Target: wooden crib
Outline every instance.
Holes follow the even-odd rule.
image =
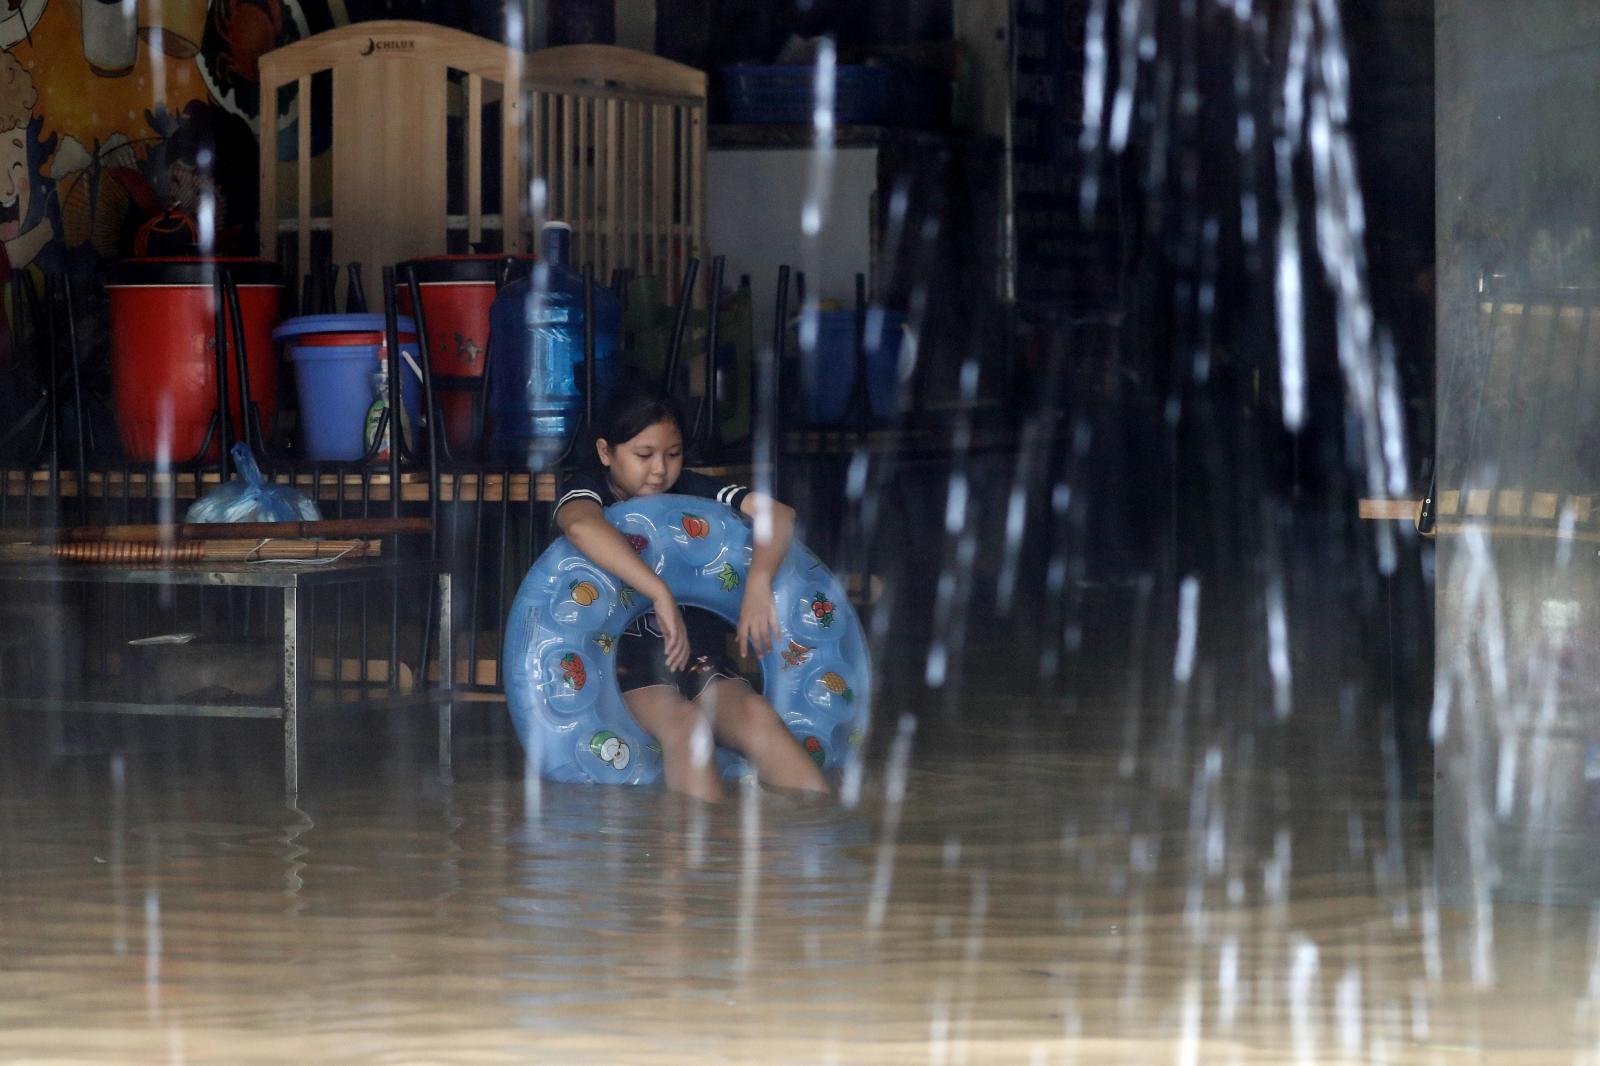
[[[593,265],[602,280],[619,270],[658,277],[674,292],[689,257],[704,255],[705,73],[658,57],[612,46],[568,46],[527,55],[492,41],[429,23],[388,20],[355,24],[319,34],[263,55],[261,63],[260,213],[264,252],[307,275],[315,259],[357,264],[373,280],[382,266],[418,256],[471,251],[528,251],[541,222],[557,217],[574,225],[574,262]]]

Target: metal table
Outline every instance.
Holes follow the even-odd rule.
[[[436,577],[439,600],[439,735],[441,772],[449,773],[452,724],[452,665],[451,575],[434,564],[361,559],[323,564],[289,563],[223,563],[173,567],[64,564],[0,564],[0,583],[53,583],[134,584],[282,589],[283,597],[283,686],[281,705],[181,703],[0,697],[0,708],[124,714],[281,719],[283,723],[285,792],[293,797],[299,788],[299,710],[308,693],[311,671],[302,671],[300,655],[305,635],[299,595],[320,587],[354,583]],[[426,688],[426,669],[421,671]]]

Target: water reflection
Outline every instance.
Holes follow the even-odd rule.
[[[20,769],[0,787],[0,1058],[8,1061],[429,1062],[623,1061],[876,1062],[1247,1061],[1566,1061],[1596,1038],[1595,934],[1585,910],[1499,907],[1486,928],[1469,912],[1438,905],[1429,889],[1425,807],[1389,803],[1380,761],[1266,734],[1193,738],[1182,785],[1168,788],[1123,764],[1124,726],[1112,714],[1081,718],[969,701],[962,723],[921,723],[908,759],[873,758],[855,810],[751,790],[714,809],[652,791],[546,786],[530,804],[521,777],[489,758],[459,760],[456,787],[424,786],[426,755],[414,767],[323,779],[293,808],[276,802],[273,769],[225,778],[202,771],[164,779],[148,753],[130,752],[121,772],[87,773],[67,759]]]

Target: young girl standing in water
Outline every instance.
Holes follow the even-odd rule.
[[[753,555],[736,630],[741,654],[766,654],[780,634],[771,582],[790,545],[794,523],[793,508],[736,485],[684,470],[681,417],[669,396],[639,389],[624,389],[611,400],[595,428],[595,455],[564,483],[553,514],[557,527],[582,554],[649,599],[654,607],[632,622],[616,643],[616,674],[625,704],[635,720],[661,746],[666,786],[711,802],[725,797],[713,756],[714,744],[730,748],[750,759],[763,783],[789,789],[827,793],[828,787],[818,767],[796,741],[768,701],[745,678],[724,651],[724,633],[714,621],[698,611],[686,621],[670,589],[605,518],[602,508],[633,497],[671,492],[714,499],[753,519],[764,509],[770,509],[770,535],[753,537]]]

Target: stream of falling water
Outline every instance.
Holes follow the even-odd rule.
[[[1259,568],[1260,623],[1226,663],[1202,646],[1210,579],[1173,575],[1172,618],[1150,618],[1153,575],[1140,574],[1128,705],[975,697],[968,655],[983,497],[969,452],[984,365],[976,352],[957,359],[963,413],[951,420],[951,468],[921,574],[932,590],[930,647],[913,672],[949,713],[930,715],[885,683],[871,757],[851,765],[842,806],[807,804],[749,787],[717,809],[654,792],[542,786],[479,752],[450,788],[404,760],[309,788],[299,808],[277,805],[267,772],[235,778],[204,764],[164,782],[158,761],[132,754],[11,765],[0,787],[0,1062],[1024,1062],[1591,1063],[1600,1035],[1600,927],[1580,908],[1444,906],[1432,887],[1428,795],[1404,801],[1378,744],[1288,742],[1289,731],[1356,717],[1343,686],[1299,706],[1298,646],[1289,543],[1267,540]],[[1362,482],[1373,493],[1402,491],[1407,467],[1392,351],[1374,320],[1366,277],[1364,212],[1348,128],[1349,76],[1336,2],[1292,0],[1283,66],[1262,116],[1241,106],[1232,151],[1274,180],[1237,189],[1241,244],[1263,246],[1284,425],[1300,431],[1308,410],[1306,293],[1326,286]],[[1105,191],[1101,163],[1140,142],[1189,195],[1168,208],[1194,238],[1193,341],[1211,335],[1221,223],[1201,205],[1187,140],[1197,131],[1196,0],[1167,4],[1186,28],[1157,40],[1154,0],[1089,0],[1079,200],[1089,215]],[[1003,611],[1028,594],[1061,600],[1085,578],[1079,543],[1094,434],[1086,420],[1067,426],[1065,476],[1049,483],[1060,358],[1055,358],[1004,490],[1005,535],[995,585]],[[812,271],[832,183],[835,51],[826,45],[816,66],[815,166],[801,221]],[[859,451],[843,494],[871,536],[894,466]],[[1223,5],[1237,24],[1237,100],[1266,72],[1248,57],[1266,17],[1246,0]],[[1265,706],[1226,707],[1217,676],[1252,655],[1270,678]],[[1144,704],[1145,642],[1174,639],[1151,698],[1170,697],[1151,715]],[[1068,623],[1042,649],[1039,673],[1053,679],[1082,636]],[[1043,577],[1020,574],[1031,518],[1050,526]],[[820,299],[815,285],[798,311],[801,359],[815,356]],[[915,286],[902,386],[916,363],[926,285]],[[911,218],[890,198],[889,226],[934,237],[940,220]],[[1493,603],[1494,576],[1489,565],[1470,574],[1469,603]],[[1507,662],[1490,625],[1481,638],[1498,693]],[[1206,344],[1194,344],[1193,380],[1212,373]],[[1394,546],[1379,526],[1379,569],[1392,570]],[[872,634],[880,659],[889,637],[884,609]],[[1141,84],[1169,95],[1142,108]]]

